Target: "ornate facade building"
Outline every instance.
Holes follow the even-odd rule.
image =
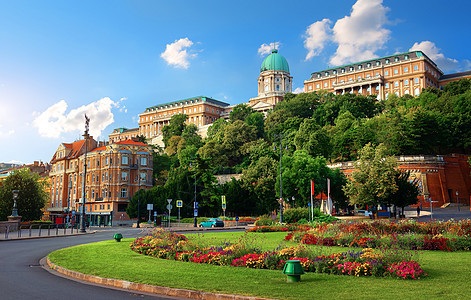
[[[113,130],[113,131],[109,136],[109,143],[117,142],[132,139],[136,139],[139,135],[139,128],[135,128],[129,129],[122,127],[121,128],[117,128]]]
[[[304,92],[311,92],[323,90],[336,94],[353,93],[365,95],[376,95],[379,100],[387,99],[389,95],[394,94],[401,96],[408,94],[415,96],[419,95],[423,88],[433,87],[440,88],[451,81],[458,80],[462,78],[471,78],[471,72],[458,73],[446,75],[440,70],[436,64],[421,51],[414,51],[370,60],[323,70],[312,73],[310,78],[304,81]]]
[[[111,225],[113,221],[125,221],[130,219],[125,212],[131,197],[140,189],[147,189],[152,188],[153,162],[151,149],[146,144],[129,140],[108,144],[98,144],[92,137],[88,139],[70,143],[64,143],[59,146],[51,161],[52,169],[49,175],[51,179],[51,198],[46,207],[51,219],[57,223],[62,223],[65,214],[75,211],[74,215],[78,215],[81,210],[84,164],[86,158],[87,168],[85,183],[86,212],[88,221],[91,225]]]

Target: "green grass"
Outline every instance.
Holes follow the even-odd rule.
[[[49,254],[51,261],[65,268],[88,274],[148,284],[221,293],[247,295],[281,299],[316,299],[320,298],[331,299],[345,298],[352,299],[390,299],[395,298],[418,299],[445,298],[450,299],[469,298],[471,294],[469,280],[471,272],[471,254],[467,252],[440,252],[424,251],[420,256],[420,263],[430,277],[415,281],[387,278],[343,276],[307,273],[301,277],[301,283],[288,284],[285,276],[280,271],[262,270],[208,265],[158,259],[138,254],[128,249],[132,239],[124,239],[120,244],[113,240],[62,249]],[[281,243],[286,233],[255,233],[249,235],[261,240],[263,250],[272,250]],[[213,242],[238,239],[242,233],[206,233],[203,237],[209,239]],[[333,247],[323,247],[323,251],[330,253],[335,252],[344,252],[347,248]],[[288,245],[294,244],[288,241]]]

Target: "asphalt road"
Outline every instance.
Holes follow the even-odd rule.
[[[62,300],[68,299],[176,299],[180,298],[157,296],[118,290],[87,284],[55,275],[39,266],[39,261],[49,253],[55,250],[75,245],[112,239],[113,234],[118,231],[122,233],[124,237],[136,237],[143,233],[138,229],[117,228],[100,231],[94,234],[75,236],[4,241],[0,242],[0,299],[4,300],[17,299],[58,299]]]

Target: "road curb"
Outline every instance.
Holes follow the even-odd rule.
[[[86,274],[66,269],[51,262],[48,257],[45,257],[45,261],[49,268],[65,276],[88,282],[95,284],[121,289],[146,293],[157,294],[167,296],[203,300],[269,300],[268,298],[264,298],[229,294],[222,294],[214,293],[192,290],[172,288],[138,283],[123,280],[106,278]]]

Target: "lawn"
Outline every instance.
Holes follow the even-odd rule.
[[[60,266],[83,273],[147,284],[213,292],[256,296],[281,299],[309,299],[328,298],[369,299],[412,298],[416,299],[427,298],[468,298],[471,293],[469,282],[471,267],[471,254],[467,252],[452,252],[422,251],[419,258],[422,268],[431,276],[417,281],[386,278],[342,276],[310,273],[303,275],[300,283],[287,283],[285,275],[277,271],[241,268],[209,265],[159,259],[138,254],[129,249],[130,239],[124,239],[120,244],[113,240],[73,247],[56,251],[48,255],[50,260]],[[252,233],[247,235],[254,237],[253,243],[262,243],[264,250],[271,250],[279,246],[286,233]],[[244,233],[207,233],[199,236],[198,239],[208,239],[215,244],[221,241],[238,239]],[[326,253],[345,252],[347,248],[311,246],[318,248]],[[295,245],[295,242],[287,242],[288,245]]]

